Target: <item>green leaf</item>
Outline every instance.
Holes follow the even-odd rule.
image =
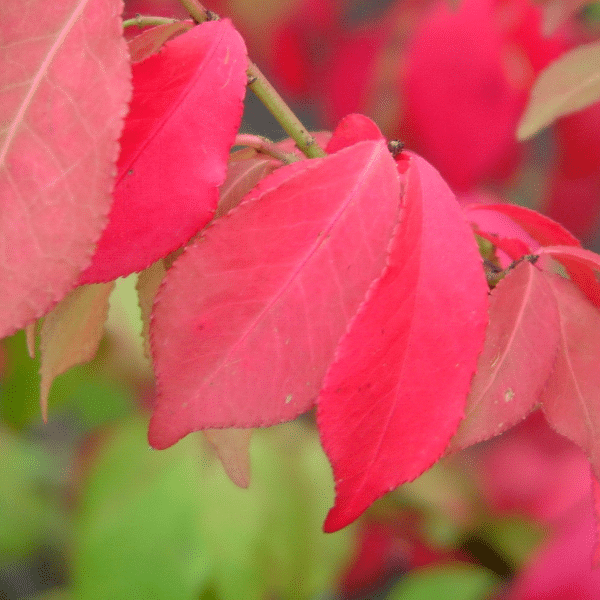
[[[255,432],[251,446],[252,462],[252,482],[248,490],[242,490],[231,484],[216,461],[206,467],[212,474],[210,493],[205,496],[203,527],[216,559],[215,583],[218,597],[223,600],[262,599],[273,594],[286,598],[308,598],[332,585],[347,555],[351,531],[346,530],[332,535],[322,533],[322,523],[333,498],[331,471],[314,431],[295,422]]]
[[[399,582],[390,592],[387,600],[438,600],[442,598],[446,600],[487,600],[499,580],[490,572],[484,568],[465,564],[454,564],[456,565],[433,566],[413,571]]]
[[[518,126],[517,137],[521,141],[528,139],[560,117],[580,110],[600,100],[600,43],[595,42],[590,44],[580,46],[567,52],[543,70],[533,85],[528,104]]]
[[[97,373],[100,361],[97,357],[91,364],[75,366],[55,380],[50,393],[50,404],[49,419],[51,423],[60,409],[77,414],[85,427],[93,427],[130,413],[132,401],[122,386]],[[0,420],[16,429],[41,421],[39,400],[40,396],[39,355],[34,359],[29,358],[26,351],[24,331],[20,332],[2,341],[7,366],[0,383]]]
[[[210,564],[202,538],[196,525],[197,499],[200,483],[196,475],[197,467],[193,444],[181,444],[168,453],[150,452],[146,440],[145,423],[140,419],[125,422],[111,431],[83,490],[76,520],[76,538],[72,578],[74,597],[84,600],[101,598],[122,599],[145,598],[160,599],[175,598],[183,600],[196,598],[206,578]]]
[[[488,540],[491,546],[498,550],[514,570],[520,570],[532,554],[540,545],[547,534],[547,529],[543,524],[525,516],[515,515],[497,516],[488,523],[481,523],[476,532],[483,538]]]
[[[25,556],[50,537],[56,536],[57,532],[52,530],[56,523],[62,523],[54,497],[47,492],[51,482],[53,461],[44,450],[37,448],[30,442],[18,438],[12,433],[0,426],[0,563],[14,560]]]
[[[14,335],[3,340],[2,343],[3,357],[6,361],[0,384],[0,419],[5,423],[15,428],[20,429],[40,414],[39,399],[39,360],[33,360],[27,355],[24,332],[20,331]]]
[[[215,598],[219,600],[263,600],[267,597],[308,598],[333,585],[347,556],[351,531],[329,536],[322,533],[322,522],[333,495],[330,470],[313,429],[294,423],[255,432],[251,448],[253,475],[249,490],[241,490],[231,483],[201,435],[190,435],[166,451],[149,451],[146,439],[146,421],[128,420],[111,430],[84,485],[77,517],[77,534],[73,568],[74,596],[81,600],[103,597],[114,599],[149,598],[156,600]]]

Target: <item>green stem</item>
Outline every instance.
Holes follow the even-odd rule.
[[[254,63],[250,62],[247,72],[249,87],[271,113],[286,132],[296,143],[297,147],[309,158],[317,158],[326,156],[326,154],[279,94]],[[207,10],[196,0],[179,0],[196,22],[200,23],[209,19],[213,19],[217,16]]]
[[[174,23],[175,19],[153,16],[147,16],[137,15],[134,18],[123,21],[123,28],[135,26],[142,28],[161,25]]]
[[[295,141],[298,148],[309,158],[317,158],[326,156],[326,154],[318,144],[315,139],[305,128],[301,122],[266,78],[255,64],[250,62],[248,70],[249,87],[256,95],[271,113],[290,137]]]
[[[188,12],[191,16],[197,23],[201,23],[206,21],[210,19],[212,14],[206,9],[196,0],[179,0],[181,4]]]

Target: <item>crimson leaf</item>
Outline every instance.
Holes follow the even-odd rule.
[[[340,344],[334,362],[328,371],[318,404],[318,423],[323,446],[332,464],[336,483],[336,501],[325,522],[325,531],[337,531],[356,518],[376,499],[402,483],[414,479],[439,459],[462,418],[469,385],[483,341],[487,317],[487,285],[474,238],[452,193],[435,169],[420,157],[408,153],[409,160],[398,161],[399,170],[405,171],[401,221],[396,232],[385,272],[369,291],[367,298]]]
[[[121,141],[122,150],[118,163],[118,175],[109,223],[100,240],[92,264],[82,275],[80,284],[107,281],[141,270],[185,243],[212,218],[218,202],[218,187],[225,179],[228,154],[240,122],[246,79],[247,58],[243,40],[228,20],[203,23],[166,44],[161,52],[133,65],[134,93]]]

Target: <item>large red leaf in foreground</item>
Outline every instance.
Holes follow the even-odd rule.
[[[244,42],[228,20],[203,23],[166,44],[160,52],[133,66],[134,91],[130,109],[121,141],[122,149],[118,164],[118,174],[109,224],[101,238],[91,266],[83,273],[80,284],[106,281],[141,270],[185,243],[212,218],[218,201],[218,186],[224,182],[229,150],[234,140],[241,117],[245,90],[247,61]]]
[[[364,141],[325,158],[299,162],[280,168],[264,180],[241,204],[205,230],[196,243],[186,249],[167,274],[156,300],[151,328],[151,339],[157,382],[157,399],[149,430],[149,441],[154,448],[166,448],[194,430],[211,428],[265,426],[291,419],[313,406],[339,340],[373,280],[380,275],[385,265],[386,250],[399,215],[399,182],[395,165],[383,141]]]
[[[550,374],[557,353],[559,338],[559,319],[556,301],[543,273],[530,263],[526,261],[521,263],[504,277],[491,292],[489,313],[490,319],[483,350],[478,360],[476,373],[472,381],[465,412],[465,417],[451,443],[452,450],[461,449],[499,434],[522,420],[538,403],[540,394]]]
[[[118,152],[118,141],[130,92],[128,56],[119,18],[122,3],[118,0],[59,0],[50,3],[39,1],[4,3],[0,23],[0,38],[2,42],[2,66],[0,76],[0,194],[2,204],[0,223],[0,338],[8,335],[45,313],[73,287],[81,270],[87,266],[110,209],[114,165]]]
[[[418,476],[441,456],[462,417],[469,385],[483,341],[487,321],[488,289],[476,244],[451,191],[434,168],[417,155],[409,155],[400,225],[396,233],[385,272],[369,291],[368,296],[341,342],[319,398],[318,421],[323,446],[333,466],[336,484],[336,501],[325,522],[325,531],[337,531],[359,516],[373,501],[397,486]],[[403,158],[398,168],[407,168]]]

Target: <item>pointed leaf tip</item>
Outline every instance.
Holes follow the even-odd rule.
[[[253,429],[231,429],[205,429],[203,432],[207,439],[214,448],[221,463],[230,480],[237,486],[241,488],[247,488],[250,484],[251,472],[249,448]]]
[[[317,419],[323,446],[332,464],[336,483],[336,500],[324,524],[325,531],[333,532],[352,522],[375,500],[404,482],[414,479],[439,459],[462,416],[469,385],[483,341],[487,321],[488,289],[476,243],[452,193],[440,176],[427,162],[412,153],[410,157],[404,187],[401,220],[395,235],[384,274],[373,286],[341,341],[319,397]],[[399,167],[407,167],[404,159]]]
[[[50,389],[55,378],[76,365],[90,361],[95,355],[104,332],[104,324],[108,315],[109,297],[114,287],[114,282],[79,286],[73,290],[45,316],[40,332],[40,403],[43,420],[47,423],[47,408]]]

